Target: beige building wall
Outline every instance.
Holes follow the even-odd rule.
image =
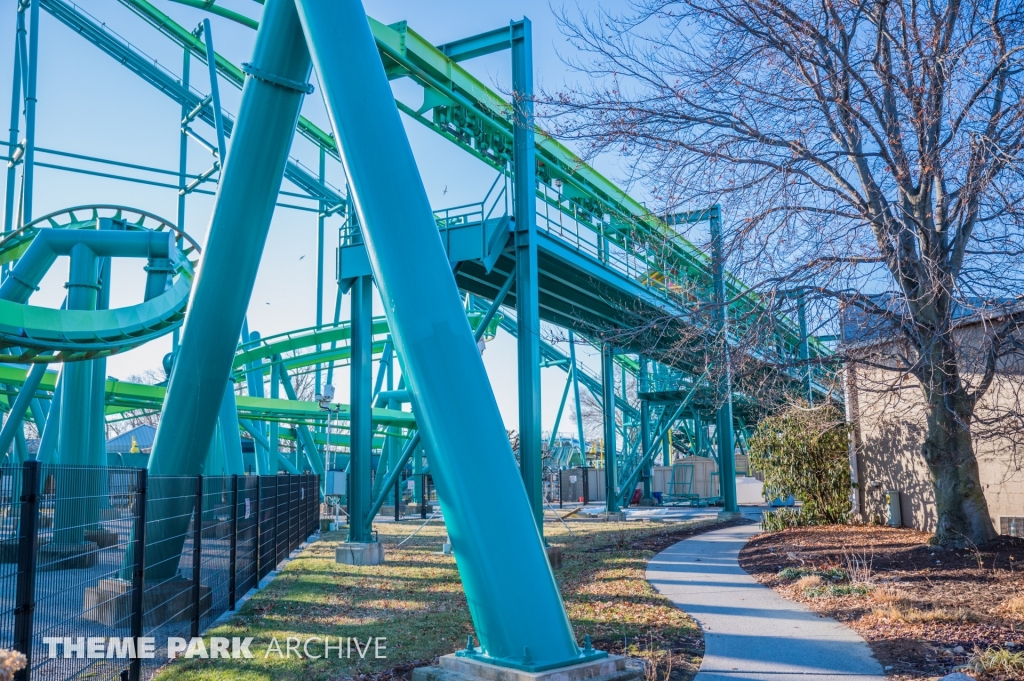
[[[931,476],[920,451],[926,432],[922,392],[915,377],[862,366],[846,368],[848,415],[854,425],[851,459],[854,477],[860,483],[857,494],[863,520],[887,520],[886,490],[899,490],[903,525],[932,532],[937,524]],[[1018,367],[1006,367],[999,373],[977,409],[977,418],[972,428],[981,481],[994,525],[999,532],[1001,518],[1024,517],[1024,467],[1022,441],[1024,426],[1020,419],[1021,396],[1024,379]],[[1018,533],[1024,533],[1024,524],[1018,522]],[[1002,524],[1005,533],[1009,520]]]

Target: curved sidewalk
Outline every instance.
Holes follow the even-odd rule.
[[[704,630],[705,654],[696,681],[812,681],[816,679],[841,679],[845,681],[885,681],[884,673],[864,640],[852,630],[832,619],[820,617],[800,604],[785,600],[773,591],[756,583],[738,564],[738,553],[750,537],[759,532],[758,525],[744,525],[716,530],[678,543],[654,557],[648,565],[646,577],[656,590],[694,618]]]

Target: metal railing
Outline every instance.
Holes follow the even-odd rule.
[[[0,648],[17,649],[29,660],[18,679],[66,679],[75,677],[137,681],[151,677],[167,660],[167,638],[197,636],[225,612],[235,609],[239,600],[319,528],[319,481],[316,475],[240,476],[149,476],[145,469],[43,465],[34,460],[19,466],[0,466]],[[153,638],[152,657],[142,656],[142,641]],[[147,556],[168,556],[147,565]],[[183,535],[168,528],[187,525]],[[100,658],[88,646],[103,647]],[[121,647],[110,656],[112,641]]]

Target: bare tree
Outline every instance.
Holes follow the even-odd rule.
[[[108,437],[119,435],[142,425],[148,425],[155,428],[159,426],[160,416],[160,411],[140,410],[134,410],[120,415],[116,420],[108,421],[106,425]],[[147,369],[141,374],[130,375],[127,380],[132,383],[147,385],[157,385],[167,382],[167,373],[161,368],[159,369]]]
[[[934,483],[938,517],[937,538],[944,545],[986,541],[994,531],[980,483],[973,441],[976,408],[1008,353],[1016,351],[1023,315],[1012,299],[1021,291],[1022,217],[1021,151],[1024,140],[1021,71],[1024,37],[1024,5],[998,0],[952,0],[942,3],[896,0],[633,0],[628,14],[562,15],[565,34],[586,56],[577,65],[589,75],[588,83],[545,97],[556,135],[580,141],[588,154],[612,149],[628,159],[631,176],[642,182],[666,213],[721,202],[729,215],[746,217],[729,225],[729,266],[770,301],[797,287],[834,314],[837,301],[888,320],[905,350],[878,360],[878,366],[914,377],[922,389],[927,423],[921,450]],[[990,321],[967,357],[955,331],[958,317],[980,314]]]

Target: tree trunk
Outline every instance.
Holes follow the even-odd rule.
[[[960,389],[951,395],[939,391],[928,400],[927,436],[922,446],[922,452],[933,480],[938,518],[936,536],[939,545],[946,547],[961,547],[980,544],[996,536],[980,481],[978,464],[973,449],[970,427],[974,406],[967,395]]]

